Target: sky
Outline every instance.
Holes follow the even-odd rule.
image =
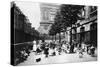
[[[40,21],[40,7],[39,3],[34,2],[30,2],[26,1],[28,2],[24,1],[25,2],[21,1],[17,1],[15,2],[16,4],[25,15],[26,16],[27,16],[30,22],[31,24],[32,22],[32,27],[35,27],[35,29],[38,29]]]

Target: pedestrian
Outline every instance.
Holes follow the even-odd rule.
[[[37,46],[36,45],[36,41],[33,41],[33,53],[34,51],[36,55]]]
[[[49,50],[49,56],[52,56],[53,50],[51,47]]]
[[[78,46],[79,58],[83,58],[83,50],[81,45],[80,42]]]
[[[95,53],[95,47],[92,45],[90,49],[91,55],[93,57]]]
[[[60,45],[58,49],[59,55],[61,55],[61,47]]]
[[[36,52],[38,53],[36,54],[40,54],[41,52],[40,48],[37,48]]]
[[[85,52],[85,46],[86,46],[84,42],[82,42],[81,45],[83,52]]]
[[[48,57],[49,53],[49,48],[47,47],[45,47],[44,51],[45,57]]]
[[[89,53],[90,43],[87,43],[86,46],[86,51],[88,55]]]

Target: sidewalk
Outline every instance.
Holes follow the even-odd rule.
[[[51,56],[50,56],[47,58],[46,59],[44,54],[35,56],[33,52],[32,52],[25,62],[19,64],[19,66],[22,65],[32,65],[36,64],[34,65],[39,64],[48,64],[61,63],[67,63],[80,62],[94,61],[98,60],[97,59],[97,57],[90,57],[92,56],[85,54],[87,53],[84,53],[83,58],[79,58],[79,55],[76,53],[72,54],[68,54],[62,53],[61,55]],[[35,62],[36,58],[41,58],[41,61],[40,62],[36,62],[36,60]]]

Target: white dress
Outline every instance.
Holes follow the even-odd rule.
[[[33,46],[33,51],[36,51],[37,48],[35,43]]]

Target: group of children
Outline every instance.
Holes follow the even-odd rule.
[[[79,57],[79,58],[83,58],[84,54],[84,52],[88,54],[89,53],[92,57],[95,53],[95,47],[91,45],[92,46],[87,46],[86,44],[82,42],[83,43],[74,43],[71,45],[70,45],[65,41],[64,41],[61,43],[53,42],[47,43],[43,41],[37,45],[35,41],[32,43],[34,43],[33,48],[33,52],[36,52],[34,53],[41,55],[39,54],[44,54],[46,58],[50,56],[62,55],[61,54],[62,52],[67,53],[78,53]],[[76,45],[77,45],[77,46],[76,47]]]

